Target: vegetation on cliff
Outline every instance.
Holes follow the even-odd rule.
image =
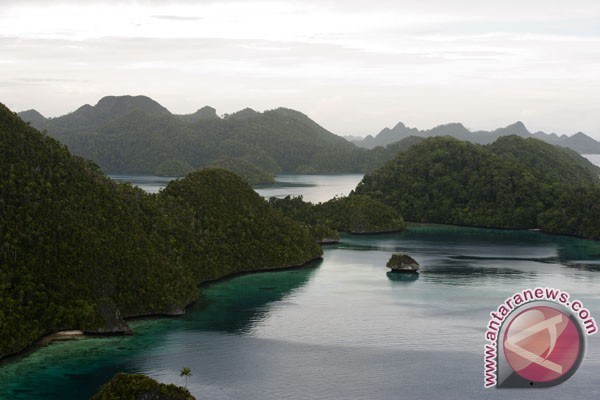
[[[567,205],[568,199],[583,190],[581,201],[600,202],[596,189],[599,184],[598,169],[572,151],[549,145],[538,140],[509,136],[501,138],[491,145],[483,146],[444,137],[429,138],[401,153],[393,160],[363,179],[356,189],[356,193],[366,195],[390,205],[409,221],[442,223],[460,225],[506,228],[542,228],[550,232],[574,234],[591,237],[593,228],[584,226],[594,220],[593,207],[577,210]],[[580,217],[572,216],[576,212]]]
[[[300,112],[283,108],[260,112],[247,109],[222,117],[218,117],[214,109],[206,107],[191,115],[174,115],[152,99],[142,96],[110,96],[102,99],[94,106],[86,105],[71,113],[60,117],[47,119],[34,110],[23,112],[22,116],[36,128],[44,130],[67,146],[73,153],[94,161],[107,173],[131,173],[182,176],[193,170],[219,162],[223,159],[233,159],[246,161],[270,174],[282,172],[297,173],[345,173],[369,171],[380,166],[395,155],[398,145],[389,150],[382,147],[374,151],[363,149],[328,131]]]
[[[208,167],[215,168],[221,168],[232,172],[239,176],[248,183],[252,185],[269,184],[276,182],[274,174],[263,169],[248,161],[242,159],[228,158],[222,158],[211,163]]]
[[[177,314],[198,297],[198,283],[237,272],[301,264],[320,255],[321,251],[305,229],[273,209],[236,175],[222,170],[204,170],[174,182],[158,195],[150,195],[137,188],[111,181],[93,164],[71,155],[64,146],[27,125],[5,107],[0,106],[0,357],[22,350],[44,335],[55,331],[77,329],[89,332],[122,332],[128,329],[123,319],[131,316],[154,314]]]
[[[188,175],[186,178],[173,181],[160,193],[159,200],[164,206],[165,214],[175,210],[175,214],[184,217],[173,225],[169,236],[174,250],[186,269],[193,272],[198,281],[214,279],[230,274],[252,270],[300,265],[323,254],[321,248],[311,240],[308,230],[275,210],[246,183],[238,176],[226,170],[206,168]]]
[[[600,188],[596,187],[583,187],[572,190],[566,190],[562,192],[552,206],[539,215],[539,224],[542,229],[547,232],[568,235],[572,235],[600,240]]]
[[[47,333],[76,328],[88,331],[102,331],[121,330],[121,317],[134,314],[160,313],[184,306],[196,298],[196,285],[190,272],[185,271],[162,249],[160,237],[146,228],[152,223],[145,210],[153,207],[152,199],[140,190],[124,185],[115,184],[103,175],[96,166],[70,154],[62,145],[29,127],[7,109],[0,105],[0,269],[0,355],[18,351]]]
[[[97,393],[92,396],[91,400],[113,400],[117,399],[122,400],[196,400],[186,388],[181,387],[171,384],[162,384],[151,378],[141,374],[116,373],[112,379],[101,387]]]
[[[404,222],[401,216],[392,208],[379,201],[360,195],[352,195],[345,197],[337,197],[326,202],[315,204],[303,201],[302,197],[292,197],[288,196],[282,199],[271,198],[270,202],[275,208],[279,209],[292,218],[310,227],[315,236],[330,237],[331,233],[326,228],[351,233],[375,233],[399,231],[404,229]]]

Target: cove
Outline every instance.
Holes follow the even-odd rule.
[[[600,242],[528,232],[411,224],[402,234],[353,236],[343,235],[340,244],[326,247],[323,261],[298,269],[243,275],[201,288],[201,298],[184,317],[133,321],[134,336],[77,339],[48,345],[28,355],[3,363],[0,367],[0,399],[86,399],[117,371],[142,372],[162,382],[184,384],[178,373],[183,365],[192,368],[189,388],[198,399],[374,399],[440,397],[451,399],[498,397],[515,399],[554,396],[581,399],[600,389],[597,374],[600,369],[600,341],[594,336],[589,337],[587,354],[580,369],[569,381],[553,388],[537,392],[507,391],[498,392],[483,389],[483,337],[489,314],[510,294],[527,287],[546,286],[562,288],[581,300],[594,316],[600,315]],[[422,265],[418,278],[409,280],[389,279],[385,263],[392,252],[408,252]]]

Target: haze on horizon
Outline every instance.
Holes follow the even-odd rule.
[[[4,0],[0,13],[0,101],[16,111],[34,108],[48,117],[63,115],[84,104],[95,104],[103,95],[148,95],[175,113],[191,113],[206,104],[216,108],[219,114],[230,113],[248,107],[261,111],[282,106],[302,111],[335,134],[363,136],[401,122],[424,130],[443,123],[460,122],[472,130],[490,130],[522,120],[529,130],[572,134],[580,130],[600,141],[600,2],[593,0],[556,1],[550,0],[487,2],[472,0],[423,0],[419,2],[391,0],[355,1],[312,0],[296,1],[219,0],[138,1]]]

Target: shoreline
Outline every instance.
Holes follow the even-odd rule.
[[[56,332],[46,335],[39,340],[39,342],[44,343],[49,343],[55,341],[75,339],[79,337],[85,336],[84,331],[80,330],[65,330]]]
[[[52,332],[45,334],[25,348],[16,352],[4,355],[0,359],[0,367],[5,364],[7,364],[21,357],[25,357],[32,354],[41,348],[52,343],[61,341],[82,339],[90,336],[81,330],[75,329],[68,329],[55,332]]]
[[[99,337],[135,335],[135,331],[125,332],[111,332],[107,333],[97,332],[88,332],[77,329],[67,329],[59,331],[47,333],[31,343],[30,345],[16,352],[0,356],[0,367],[4,364],[10,363],[20,357],[25,357],[32,354],[41,348],[54,342],[69,340],[74,340]],[[210,280],[202,281],[197,285],[198,290],[211,285],[229,280],[239,276],[263,272],[268,272],[310,268],[310,264],[316,263],[323,259],[322,255],[309,259],[305,263],[237,272]],[[196,303],[195,301],[181,307],[182,313],[156,313],[133,315],[122,318],[126,322],[146,319],[171,318],[176,318],[187,314],[187,309]]]
[[[322,256],[317,256],[303,263],[299,264],[290,265],[275,267],[266,268],[254,270],[244,271],[237,272],[226,275],[222,277],[204,281],[198,284],[198,288],[206,287],[235,278],[240,276],[264,272],[269,272],[291,270],[306,268],[309,268],[311,263],[316,263],[324,259]]]
[[[56,341],[85,338],[128,335],[136,333],[134,332],[112,332],[108,333],[94,332],[86,332],[75,329],[55,332],[51,332],[44,335],[25,348],[14,353],[6,354],[0,357],[0,366],[5,363],[9,362],[15,358],[28,355],[34,352],[41,347]],[[406,231],[411,227],[437,226],[451,228],[484,229],[499,231],[505,231],[530,232],[533,234],[541,234],[551,236],[559,236],[583,240],[588,240],[596,243],[600,242],[600,239],[564,234],[548,232],[541,230],[526,228],[519,229],[515,228],[490,227],[466,225],[455,225],[439,223],[406,221],[404,230],[398,231],[365,233],[358,233],[342,231],[342,233],[359,236],[368,235],[380,235],[400,233]],[[236,277],[256,273],[289,270],[307,268],[313,263],[323,260],[322,254],[321,256],[314,257],[301,264],[289,265],[236,272],[221,277],[200,282],[197,286],[199,289],[232,279]],[[128,316],[122,319],[126,322],[145,319],[166,318],[176,318],[186,314],[188,308],[195,304],[195,301],[182,306],[181,312],[171,313],[153,313]]]
[[[542,234],[552,236],[560,236],[579,239],[582,240],[589,240],[595,242],[600,242],[600,238],[596,239],[591,237],[581,236],[573,234],[549,232],[544,230],[541,228],[515,228],[493,227],[470,225],[464,225],[450,224],[430,222],[425,222],[405,221],[407,227],[412,226],[435,226],[453,228],[482,229],[492,230],[499,231],[508,231],[529,232],[537,234]]]
[[[360,236],[369,235],[382,235],[400,233],[405,231],[406,227],[402,229],[392,230],[382,231],[362,232],[353,231],[339,230],[339,232],[345,233],[347,234]]]
[[[236,272],[217,278],[200,282],[197,286],[200,289],[232,279],[241,276],[265,272],[270,272],[310,268],[310,264],[323,260],[322,255],[311,259],[301,264],[267,268],[254,270]],[[132,321],[163,318],[176,318],[186,314],[188,308],[196,304],[196,300],[182,307],[182,313],[155,313],[135,315],[129,316],[124,318],[125,321]],[[123,333],[103,334],[85,333],[83,334],[90,337],[97,336],[124,335]]]

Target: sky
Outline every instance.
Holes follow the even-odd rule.
[[[208,104],[224,115],[248,107],[261,111],[281,107],[298,109],[335,134],[364,136],[401,123],[424,130],[444,123],[461,122],[471,130],[490,130],[522,120],[531,132],[540,130],[570,135],[580,130],[600,141],[600,0],[511,0],[493,1],[471,0],[343,0],[262,1],[248,0],[172,0],[102,1],[0,0],[0,101],[16,112],[34,108],[48,117],[63,115],[85,104],[93,105],[106,95],[147,95],[175,113],[186,115]]]

